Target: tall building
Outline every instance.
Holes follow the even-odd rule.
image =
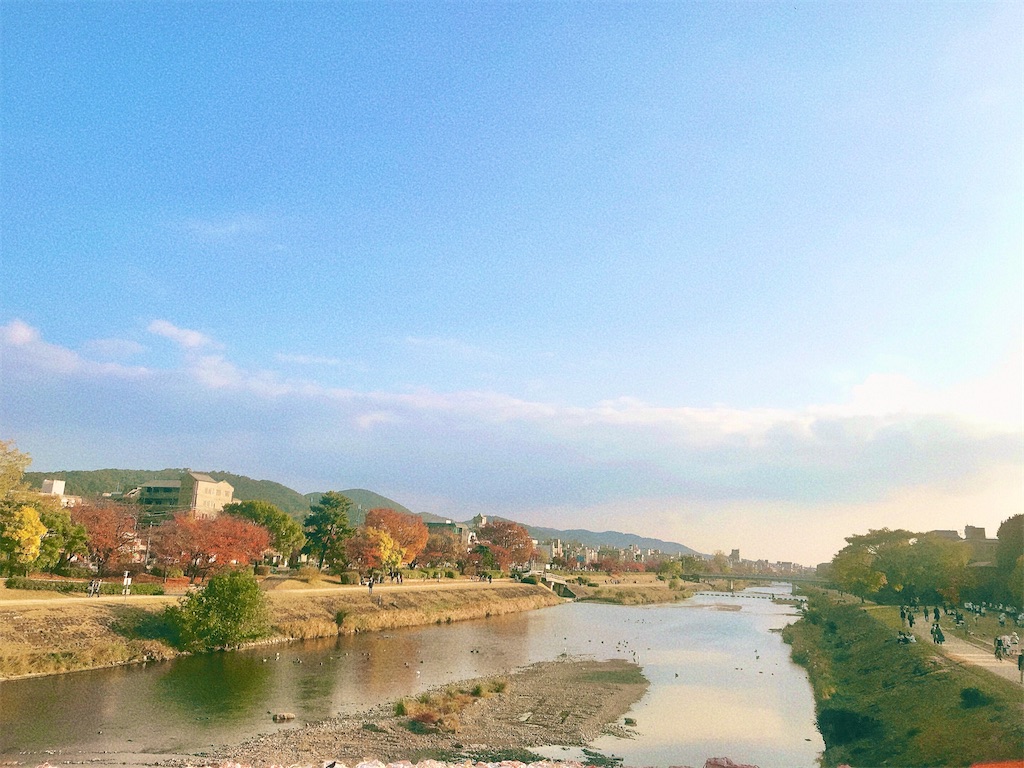
[[[216,517],[227,503],[232,503],[234,487],[225,481],[217,481],[208,475],[194,472],[184,472],[179,480],[156,480],[142,485],[125,496],[129,498],[135,498],[140,505],[148,508],[152,513],[169,515],[174,512],[188,511],[197,518],[209,518]]]

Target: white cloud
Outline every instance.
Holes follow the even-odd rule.
[[[238,366],[205,335],[156,320],[149,329],[182,345],[188,352],[176,367],[157,372],[97,362],[43,340],[37,330],[17,319],[0,328],[5,375],[0,383],[0,397],[32,434],[80,434],[82,440],[118,452],[107,461],[123,464],[159,445],[191,451],[188,459],[161,454],[164,465],[216,465],[289,484],[293,472],[304,478],[319,478],[311,491],[342,483],[446,501],[440,515],[487,510],[555,527],[615,527],[678,540],[701,549],[741,546],[758,557],[758,541],[791,542],[795,553],[809,536],[826,536],[830,546],[857,527],[856,513],[895,526],[912,527],[943,506],[967,516],[969,499],[998,472],[1008,503],[1024,503],[1004,478],[1024,468],[1021,426],[1005,420],[971,420],[948,405],[971,400],[954,388],[933,397],[909,379],[878,375],[855,387],[848,402],[794,409],[658,407],[628,397],[574,407],[513,397],[499,392],[355,391]],[[96,414],[121,414],[136,401],[145,404],[146,429],[135,424],[116,435],[93,433]],[[131,376],[147,375],[143,398],[133,397]],[[963,392],[990,392],[988,383],[963,385]],[[81,391],[81,405],[64,393]],[[74,430],[71,420],[90,425]]]
[[[116,363],[91,361],[72,350],[45,342],[37,329],[17,318],[0,327],[0,349],[5,377],[13,375],[15,367],[36,370],[49,375],[60,376],[82,375],[90,377],[136,378],[150,375],[150,371],[144,367],[120,365]]]
[[[152,333],[169,339],[181,347],[190,350],[208,347],[220,347],[211,338],[198,331],[180,328],[165,320],[153,320],[146,329]]]

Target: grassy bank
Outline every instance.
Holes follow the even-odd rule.
[[[813,592],[801,620],[785,629],[782,637],[792,645],[792,658],[808,669],[816,700],[818,725],[826,744],[822,766],[966,766],[977,761],[1019,759],[1024,755],[1024,708],[1019,687],[984,672],[955,664],[924,643],[905,645],[897,644],[895,631],[853,603],[838,603],[825,593]]]
[[[0,601],[0,679],[67,672],[174,657],[178,653],[167,641],[168,631],[162,616],[164,607],[175,602],[176,598],[145,598],[145,603],[55,597],[50,600],[35,600],[46,593],[28,593],[38,604],[13,606]],[[435,589],[425,588],[381,590],[371,599],[363,589],[333,589],[325,591],[292,590],[267,594],[275,633],[270,642],[467,620],[518,612],[563,602],[545,587],[506,583],[465,588],[449,583]]]

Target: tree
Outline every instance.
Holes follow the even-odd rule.
[[[507,550],[511,564],[524,565],[532,559],[534,552],[534,547],[532,539],[524,526],[510,521],[496,520],[480,527],[478,531],[478,539],[482,542],[488,542]]]
[[[84,526],[73,522],[69,510],[62,507],[57,499],[40,497],[38,504],[41,522],[48,530],[41,540],[39,556],[35,564],[38,569],[54,573],[65,573],[69,566],[72,557],[88,555],[88,536]]]
[[[421,517],[387,508],[378,508],[367,511],[365,526],[387,531],[403,550],[402,559],[400,565],[413,562],[424,548],[429,538],[429,532]]]
[[[891,530],[885,528],[876,530],[872,529],[866,534],[846,537],[847,544],[832,560],[832,576],[840,588],[864,598],[876,596],[885,589],[892,596],[902,599],[912,597],[916,591],[915,564],[911,546],[919,535],[903,529]],[[910,591],[904,591],[909,585]]]
[[[10,499],[0,500],[0,554],[7,556],[5,569],[10,576],[18,572],[27,572],[28,566],[34,562],[39,555],[41,540],[48,530],[41,522],[37,511],[33,506]]]
[[[424,548],[419,556],[420,562],[430,567],[455,565],[465,553],[460,541],[455,535],[443,531],[430,534]]]
[[[346,540],[346,552],[349,563],[359,571],[370,573],[377,570],[393,571],[399,567],[402,559],[402,548],[386,530],[370,527],[362,527]]]
[[[1024,569],[1024,514],[1016,514],[1002,522],[997,532],[998,543],[996,553],[996,565],[999,578],[1004,585],[1006,598],[1016,605],[1024,604],[1024,579],[1021,574]]]
[[[939,597],[954,604],[959,604],[964,591],[973,585],[972,570],[968,566],[971,555],[970,550],[960,542],[950,540],[937,536],[926,534],[917,540],[912,547],[912,558],[914,563],[912,587],[918,596],[932,598]]]
[[[108,501],[97,501],[72,507],[70,512],[73,523],[84,527],[87,535],[87,548],[88,554],[98,568],[100,573],[104,573],[121,564],[130,562],[137,546],[136,529],[137,525],[136,510],[131,506]]]
[[[305,537],[301,526],[292,518],[273,504],[258,499],[231,503],[224,506],[222,513],[249,520],[267,530],[271,537],[271,547],[286,558],[290,557],[292,553],[302,548],[305,542]]]
[[[268,635],[270,630],[269,613],[264,596],[252,575],[238,570],[212,576],[204,589],[185,596],[177,606],[168,607],[165,616],[178,632],[178,643],[184,650],[201,651],[237,647],[242,644]]]
[[[210,573],[259,560],[269,545],[270,535],[266,529],[250,521],[224,514],[212,519],[200,519],[185,513],[180,513],[171,520],[167,521],[154,530],[153,550],[158,561],[166,566],[175,565],[180,567],[193,583],[197,578],[205,579]]]
[[[349,524],[349,512],[352,503],[350,499],[335,491],[328,491],[321,498],[318,504],[310,506],[311,511],[304,521],[304,526],[307,542],[304,550],[315,556],[321,569],[327,564],[333,566],[340,566],[344,564],[345,556],[345,542],[352,535],[353,531]]]
[[[13,441],[0,440],[0,500],[5,499],[11,491],[24,489],[23,480],[24,473],[31,462],[31,457],[26,453],[22,453],[16,449]]]

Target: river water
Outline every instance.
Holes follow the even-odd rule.
[[[599,658],[628,658],[640,664],[652,687],[630,714],[637,722],[633,740],[604,736],[592,746],[635,766],[702,765],[707,756],[726,756],[765,768],[812,767],[824,746],[814,724],[813,696],[803,669],[792,663],[777,630],[795,618],[794,608],[767,600],[767,592],[786,592],[789,587],[775,587],[731,597],[701,595],[678,604],[636,607],[580,603],[476,621],[273,646],[248,651],[179,658],[173,661],[0,683],[0,757],[25,761],[92,760],[142,764],[161,754],[181,754],[240,741],[247,737],[361,709],[460,679],[503,673],[565,653]],[[551,758],[579,759],[579,752],[555,747],[540,751]],[[271,712],[294,711],[297,722],[279,725],[270,722]]]

